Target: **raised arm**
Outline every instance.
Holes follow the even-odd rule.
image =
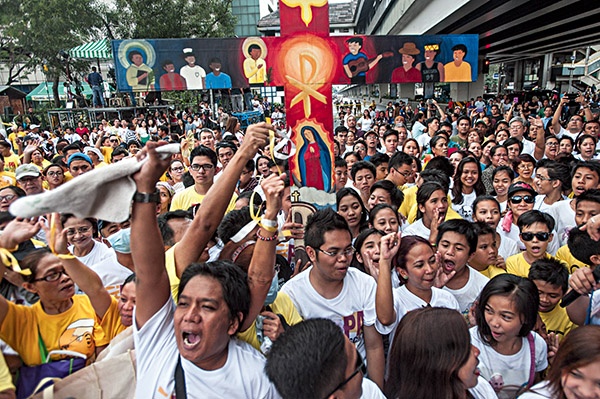
[[[567,96],[565,95],[561,99],[556,109],[551,122],[552,126],[554,130],[554,135],[559,136],[562,127],[560,123],[560,119],[564,105],[569,101]]]
[[[103,130],[99,132],[97,139],[95,143],[95,147],[99,149],[101,149],[102,146],[102,142],[104,138],[105,132],[105,130]]]
[[[67,274],[71,277],[74,283],[88,296],[97,316],[102,320],[111,303],[111,299],[110,295],[106,290],[100,277],[91,269],[85,265],[69,252],[66,234],[68,230],[63,228],[59,215],[56,213],[52,215],[51,224],[54,223],[54,235],[50,229],[45,229],[50,248],[56,253]]]
[[[536,127],[537,133],[535,141],[535,147],[533,156],[537,161],[541,160],[544,156],[545,148],[545,136],[544,132],[543,123],[538,115],[537,117],[530,117],[529,120],[532,125]]]
[[[274,276],[274,269],[276,253],[277,238],[278,232],[276,227],[261,226],[258,233],[257,239],[248,271],[248,279],[251,295],[250,311],[242,326],[241,330],[244,331],[249,328],[261,311]],[[273,174],[261,182],[262,187],[266,197],[266,209],[262,219],[271,225],[277,226],[277,214],[281,208],[284,185],[283,177]]]
[[[377,318],[381,324],[388,326],[395,321],[397,316],[394,307],[391,277],[392,269],[392,258],[396,255],[400,242],[400,233],[391,233],[381,238],[380,246],[379,277],[377,281],[376,298],[376,310]]]
[[[259,148],[264,147],[268,139],[270,130],[272,126],[263,122],[248,127],[243,143],[229,163],[221,176],[211,187],[203,200],[198,212],[191,225],[174,250],[177,277],[180,277],[189,264],[197,261],[216,230],[224,215],[242,171],[246,163],[255,156]]]
[[[164,248],[156,217],[156,202],[133,202],[132,210],[131,241],[132,258],[136,268],[136,312],[135,312],[137,327],[141,328],[171,297],[170,286],[165,264]],[[169,165],[169,158],[163,159],[156,152],[157,143],[148,142],[144,148],[138,155],[138,159],[149,158],[142,168],[134,177],[137,192],[144,193],[154,193],[156,189],[155,185]]]
[[[42,222],[36,218],[28,219],[17,218],[8,223],[0,236],[0,248],[11,252],[17,249],[19,244],[33,237],[40,230]],[[0,295],[0,325],[2,324],[6,316],[8,309],[8,302],[4,296]],[[0,281],[5,276],[6,268],[4,261],[0,261]],[[5,258],[6,254],[1,257]]]

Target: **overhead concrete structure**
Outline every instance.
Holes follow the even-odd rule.
[[[480,34],[480,53],[494,62],[520,60],[526,58],[542,56],[548,53],[584,47],[600,42],[600,1],[557,0],[531,1],[519,0],[432,0],[428,1],[416,0],[365,0],[365,4],[360,9],[363,15],[359,16],[358,32],[368,34]]]

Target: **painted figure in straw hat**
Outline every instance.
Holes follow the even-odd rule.
[[[416,48],[415,43],[409,42],[405,42],[402,48],[397,51],[401,54],[402,60],[402,65],[394,70],[392,74],[392,82],[404,83],[405,82],[421,82],[421,73],[418,69],[414,67],[415,59],[416,55],[420,54],[420,50]]]

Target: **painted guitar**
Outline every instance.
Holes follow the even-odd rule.
[[[368,72],[370,68],[369,69],[369,64],[377,58],[373,58],[368,60],[363,58],[359,59],[350,61],[347,65],[349,68],[353,78],[354,77],[363,72]],[[386,51],[381,54],[383,58],[393,57],[394,53],[391,51]]]

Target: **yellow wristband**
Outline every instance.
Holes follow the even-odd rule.
[[[278,231],[278,227],[265,226],[262,222],[258,225],[263,229],[268,232],[276,232]]]
[[[65,254],[56,254],[56,256],[60,259],[64,259],[68,260],[72,259],[76,259],[76,258],[72,253],[69,253]]]

